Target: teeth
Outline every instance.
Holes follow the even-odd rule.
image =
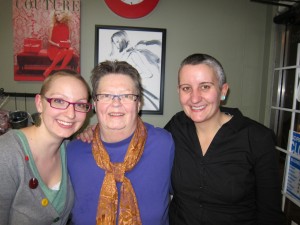
[[[201,106],[197,107],[193,106],[192,109],[196,110],[200,110],[204,108],[205,108],[205,106]]]
[[[124,114],[122,113],[111,113],[108,115],[113,116],[122,116]]]
[[[63,125],[67,126],[71,126],[73,124],[71,122],[67,122],[58,120],[57,122]]]

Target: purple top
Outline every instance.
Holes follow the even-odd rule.
[[[149,124],[145,123],[148,133],[148,137],[145,146],[144,152],[140,160],[134,168],[125,174],[130,180],[135,191],[143,225],[168,225],[168,214],[169,194],[171,186],[170,177],[174,155],[174,143],[170,133],[161,128],[156,128]],[[67,150],[68,167],[75,194],[75,204],[72,213],[72,224],[81,225],[91,225],[96,223],[96,216],[100,190],[105,174],[104,170],[97,166],[92,153],[92,145],[78,140],[68,143]],[[131,137],[116,143],[104,143],[106,149],[112,162],[123,162]],[[117,183],[118,191],[122,183]]]

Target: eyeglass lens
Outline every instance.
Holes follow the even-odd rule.
[[[69,102],[65,100],[53,98],[46,98],[48,102],[49,102],[51,107],[58,109],[66,109],[70,106],[68,105],[74,105],[74,107],[75,111],[84,112],[88,112],[90,109],[90,104],[88,103],[75,103]]]

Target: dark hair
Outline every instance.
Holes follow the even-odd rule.
[[[180,79],[179,75],[181,70],[183,66],[188,65],[193,65],[204,64],[208,66],[213,69],[216,75],[219,82],[219,86],[222,87],[222,85],[226,83],[226,78],[225,73],[223,67],[219,61],[213,57],[206,54],[197,53],[190,55],[183,60],[180,66],[178,74],[178,84],[180,83]]]
[[[125,75],[131,78],[134,82],[137,93],[139,96],[140,101],[142,101],[142,92],[143,88],[142,87],[141,78],[139,73],[133,66],[128,63],[124,61],[108,61],[108,60],[98,64],[92,71],[92,75],[90,79],[91,80],[92,88],[92,95],[95,100],[95,96],[98,89],[99,83],[102,77],[107,76],[105,75],[120,74]]]
[[[64,70],[60,70],[50,75],[45,79],[43,83],[40,91],[40,95],[45,95],[45,94],[51,87],[53,81],[58,78],[63,77],[72,77],[78,80],[85,86],[87,91],[88,97],[89,98],[90,91],[88,83],[85,80],[81,75],[74,71],[73,70],[63,69]]]

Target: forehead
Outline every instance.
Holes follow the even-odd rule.
[[[101,90],[111,89],[115,89],[134,90],[135,88],[134,82],[132,78],[128,75],[120,74],[108,74],[101,78],[99,81],[98,89]]]
[[[61,11],[57,10],[59,11],[55,11],[55,15],[60,15],[64,13],[65,12]]]
[[[122,38],[119,36],[114,36],[113,39],[114,41],[118,41]]]
[[[74,90],[74,92],[83,92],[84,94],[88,92],[85,85],[79,80],[78,79],[71,76],[59,76],[55,78],[48,84],[47,92],[51,92],[56,91],[62,92],[66,90]]]
[[[200,64],[196,65],[184,65],[181,69],[179,75],[180,84],[181,83],[190,81],[191,82],[211,82],[218,81],[214,70],[209,66],[205,64]]]

